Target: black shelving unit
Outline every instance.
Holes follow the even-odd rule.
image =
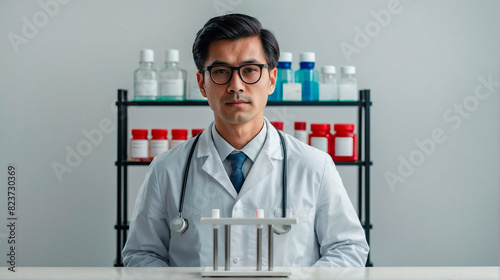
[[[117,103],[117,160],[115,164],[117,167],[117,218],[115,226],[116,234],[116,257],[114,266],[123,266],[121,254],[127,238],[127,233],[129,228],[127,211],[128,203],[127,191],[128,193],[128,166],[147,166],[151,162],[142,162],[128,161],[128,151],[127,147],[128,139],[128,106],[208,106],[207,101],[184,101],[180,102],[164,101],[128,101],[127,96],[127,90],[119,89]],[[367,241],[370,243],[370,230],[373,228],[370,220],[370,167],[372,163],[370,155],[370,108],[372,104],[370,97],[370,89],[359,90],[359,101],[349,102],[340,102],[336,101],[326,102],[294,102],[290,101],[278,102],[268,102],[266,106],[326,106],[357,107],[358,111],[358,123],[357,127],[358,141],[358,156],[359,160],[355,162],[336,162],[335,164],[339,166],[358,166],[358,215],[364,229]],[[373,266],[368,255],[367,266]]]

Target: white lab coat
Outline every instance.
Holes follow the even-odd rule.
[[[264,209],[265,217],[282,217],[282,165],[283,157],[279,137],[275,129],[269,129],[262,149],[247,176],[239,194],[235,190],[225,170],[212,140],[210,126],[200,137],[192,159],[184,202],[183,217],[188,219],[189,227],[183,235],[170,230],[170,221],[178,215],[184,169],[193,139],[155,158],[151,165],[138,195],[132,216],[127,243],[123,251],[124,266],[212,266],[213,246],[212,227],[198,224],[201,217],[211,217],[212,209],[220,209],[220,217],[255,217],[255,209]],[[369,249],[359,220],[345,190],[340,177],[330,156],[323,152],[302,143],[291,136],[284,134],[287,148],[288,183],[287,210],[289,217],[298,217],[299,222],[285,235],[274,235],[274,266],[364,266]],[[251,226],[231,226],[231,266],[256,266],[256,229]],[[219,229],[219,264],[224,264],[224,228]],[[267,230],[265,227],[263,239],[262,264],[267,266]],[[266,119],[267,128],[273,128]]]

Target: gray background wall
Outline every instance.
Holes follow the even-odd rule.
[[[157,67],[162,66],[166,48],[178,48],[181,52],[181,66],[194,73],[190,49],[196,31],[211,17],[232,11],[254,15],[279,38],[282,50],[293,52],[295,70],[300,51],[315,51],[318,65],[355,65],[360,87],[372,90],[372,219],[374,226],[371,239],[372,259],[376,266],[421,266],[498,265],[499,107],[499,1],[493,1],[245,1],[237,0],[183,1],[41,1],[0,1],[0,128],[2,137],[0,148],[0,239],[1,265],[6,266],[7,238],[7,166],[13,163],[17,168],[17,258],[19,266],[113,266],[115,248],[116,134],[116,89],[121,88],[132,89],[132,72],[137,68],[140,48],[155,49]],[[130,112],[130,127],[204,128],[212,117],[210,109],[195,110],[187,108],[132,108]],[[285,120],[285,131],[291,132],[293,121],[340,123],[356,121],[354,109],[266,108],[267,118]],[[146,169],[138,166],[130,172],[130,210]],[[339,167],[349,194],[356,205],[355,168]],[[58,177],[53,167],[58,164],[66,166],[65,172]],[[70,155],[78,149],[82,154],[80,160]],[[352,53],[343,52],[341,48],[350,48]]]

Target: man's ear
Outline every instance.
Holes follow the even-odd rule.
[[[270,95],[274,92],[276,84],[277,78],[277,68],[272,68],[274,69],[270,69],[270,78],[269,91],[268,95]]]
[[[202,96],[206,98],[207,96],[205,89],[205,86],[203,74],[198,71],[196,74],[198,84],[200,91],[202,95]]]

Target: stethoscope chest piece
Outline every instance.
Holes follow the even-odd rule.
[[[291,225],[274,225],[273,228],[274,233],[280,235],[285,234],[289,232],[291,228]]]
[[[183,233],[187,230],[189,224],[187,220],[181,217],[177,217],[172,220],[170,225],[172,230],[174,231],[182,234]]]

